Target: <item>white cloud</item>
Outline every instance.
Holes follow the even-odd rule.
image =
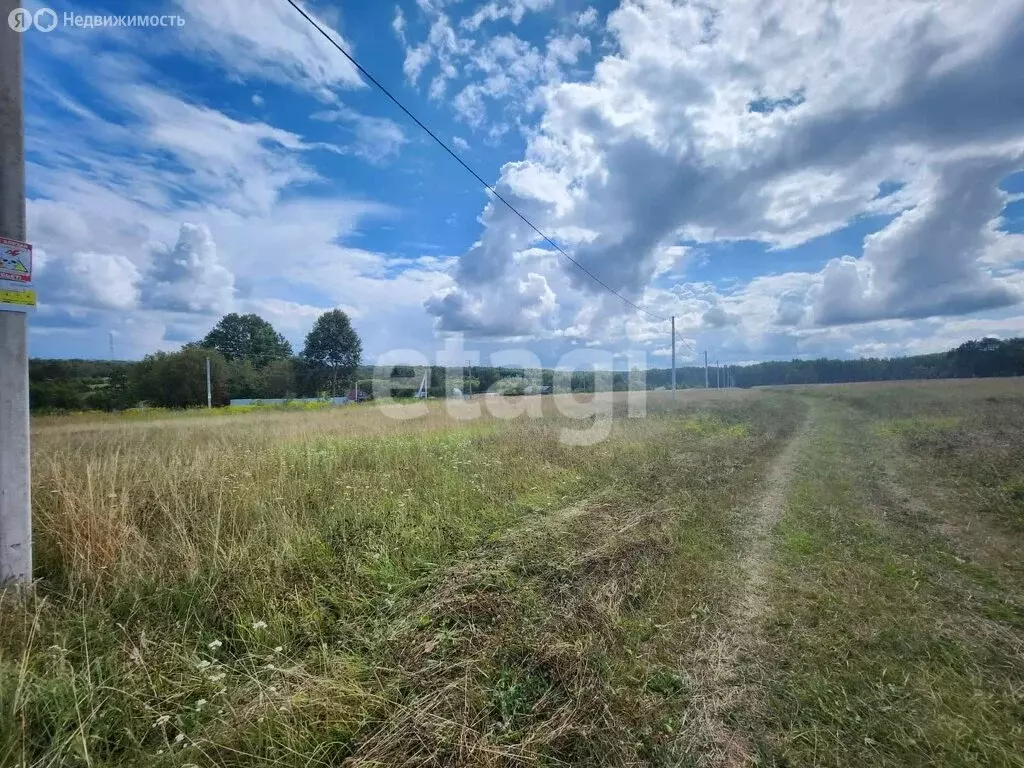
[[[739,324],[741,320],[740,316],[734,313],[729,312],[719,305],[715,305],[708,309],[702,317],[703,325],[713,328],[722,328],[731,325]]]
[[[392,28],[398,40],[404,45],[406,42],[405,28],[406,30],[406,22],[403,10],[400,6],[396,5],[395,8],[395,14],[392,23]]]
[[[626,0],[606,21],[614,44],[587,82],[549,81],[535,92],[543,109],[539,125],[529,132],[524,160],[505,165],[499,183],[543,230],[589,233],[572,255],[611,287],[665,315],[674,304],[649,285],[663,269],[666,242],[748,239],[785,249],[838,229],[865,213],[899,214],[899,218],[865,244],[864,258],[837,260],[819,274],[808,273],[804,290],[757,298],[758,316],[771,327],[970,312],[1016,300],[1007,278],[990,275],[984,265],[994,259],[999,238],[991,236],[1003,199],[995,188],[1002,176],[1020,167],[1024,133],[1024,101],[1005,98],[1021,90],[1016,74],[1024,64],[1024,10],[1016,0],[1003,0],[979,6],[930,2],[719,2],[676,5],[665,0]],[[522,277],[516,257],[535,240],[504,213],[489,206],[482,218],[485,232],[458,265],[456,301],[438,297],[427,305],[442,329],[456,324],[482,333],[508,325],[509,305],[488,299],[496,288]],[[477,49],[475,66],[488,77],[470,83],[453,103],[470,124],[483,122],[487,96],[514,91],[500,74],[512,71],[512,62],[524,72],[542,69],[531,52],[506,36]],[[629,309],[578,270],[561,265],[570,283],[543,272],[561,307],[561,323],[578,327],[583,296],[617,314]],[[736,311],[727,303],[707,317],[704,325],[718,325]],[[904,184],[897,194],[878,199],[879,184],[888,180]],[[581,327],[597,334],[610,323],[597,315]],[[523,185],[515,180],[527,175],[547,183]],[[777,338],[810,332],[773,330]],[[798,310],[812,300],[814,313]]]
[[[814,318],[821,324],[854,322],[883,317],[923,317],[933,315],[960,314],[1016,303],[1022,296],[978,266],[983,253],[996,239],[990,224],[998,219],[1005,197],[996,184],[1014,168],[1019,159],[970,158],[944,165],[936,176],[932,195],[901,215],[886,228],[866,238],[863,259],[846,258],[829,262],[823,273],[823,282],[814,300]]]
[[[589,5],[586,9],[578,13],[574,20],[576,25],[582,29],[587,29],[594,26],[598,23],[599,17],[597,10]]]
[[[430,22],[426,40],[417,44],[408,43],[408,27],[403,15],[401,39],[405,48],[404,73],[409,84],[417,85],[422,75],[433,62],[437,62],[437,72],[430,79],[428,94],[433,101],[445,98],[452,82],[458,80],[461,84],[451,103],[457,117],[475,129],[486,126],[492,140],[498,140],[507,129],[499,120],[488,125],[488,102],[501,102],[505,111],[513,115],[528,113],[539,104],[535,89],[539,86],[560,82],[590,47],[590,39],[577,34],[567,37],[552,35],[540,47],[511,34],[487,37],[481,28],[485,23],[506,19],[518,25],[527,13],[546,10],[553,5],[553,0],[514,0],[506,3],[486,2],[454,25],[445,4],[421,3],[421,7]]]
[[[333,109],[312,114],[311,119],[339,123],[348,127],[352,132],[355,140],[344,143],[339,151],[353,153],[373,163],[379,163],[399,154],[402,147],[408,140],[402,127],[390,119],[365,115],[343,105]]]
[[[555,0],[506,0],[500,4],[493,0],[480,6],[476,12],[462,20],[460,27],[470,31],[476,31],[485,23],[507,18],[514,24],[518,25],[527,12],[537,12],[551,7]]]
[[[306,89],[327,100],[333,100],[335,90],[362,87],[363,83],[356,69],[330,45],[319,32],[286,2],[250,2],[246,0],[175,0],[186,22],[181,32],[193,45],[228,71],[248,78],[265,80]],[[313,13],[307,5],[305,9],[336,42],[351,52],[353,47],[323,17]]]
[[[78,251],[55,258],[50,257],[43,252],[43,268],[39,269],[36,280],[43,302],[52,306],[120,310],[131,310],[137,306],[141,276],[137,267],[128,258],[117,254]]]
[[[298,151],[314,149],[296,134],[259,122],[242,122],[203,106],[188,103],[166,93],[147,87],[135,87],[127,96],[130,106],[146,125],[145,140],[153,146],[170,152],[194,172],[193,181],[210,193],[224,196],[224,205],[241,210],[267,210],[282,188],[316,179],[317,174],[295,157]]]
[[[419,11],[396,11],[391,28],[406,49],[405,75],[494,144],[518,128],[526,140],[525,154],[502,168],[499,191],[604,281],[658,315],[676,315],[680,335],[738,358],[940,348],[969,334],[1022,328],[1013,308],[989,309],[984,318],[951,315],[1004,303],[1024,290],[1022,236],[997,230],[1006,195],[996,189],[1000,176],[1022,166],[1024,103],[1014,97],[1024,49],[1024,17],[1018,0],[999,0],[981,5],[870,0],[671,3],[666,0],[627,0],[607,18],[607,38],[595,46],[601,18],[592,7],[567,17],[542,41],[506,33],[547,2],[467,5],[419,0]],[[394,157],[408,141],[400,125],[351,110],[345,90],[361,85],[357,74],[288,5],[182,1],[185,37],[161,39],[161,54],[199,52],[231,76],[244,101],[263,108],[263,82],[273,83],[273,110],[284,86],[322,100],[320,116],[336,120],[339,141],[325,144],[273,124],[271,111],[255,121],[157,88],[135,36],[115,55],[88,48],[101,36],[55,38],[45,51],[37,41],[30,77],[36,105],[29,113],[30,223],[50,301],[33,326],[36,335],[116,328],[138,352],[173,346],[208,329],[211,315],[228,307],[265,313],[297,344],[318,312],[340,305],[356,317],[369,354],[391,347],[430,346],[433,320],[441,331],[462,330],[485,337],[527,339],[552,351],[577,344],[666,346],[667,325],[638,314],[593,284],[501,204],[486,206],[479,240],[459,259],[378,252],[354,236],[371,221],[400,227],[400,213],[350,192],[330,194],[319,152],[356,154],[376,163]],[[896,218],[846,257],[789,271],[776,249],[755,268],[773,273],[735,284],[698,282],[687,276],[714,240],[755,240],[779,250],[800,244],[874,213]],[[90,62],[102,107],[45,70],[48,56]],[[592,74],[584,70],[591,47],[604,56]],[[903,184],[896,193],[878,198],[882,182]],[[355,34],[331,16],[331,27]]]
[[[143,288],[142,299],[146,308],[172,311],[215,315],[231,311],[234,299],[234,276],[220,261],[213,238],[206,226],[186,223],[181,225],[178,240],[174,247],[155,255],[152,269]]]

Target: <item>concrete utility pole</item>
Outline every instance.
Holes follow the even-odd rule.
[[[716,388],[721,388],[721,368],[720,361],[716,361]]]
[[[211,374],[211,366],[210,359],[208,356],[205,361],[206,373],[207,401],[208,408],[212,408],[212,397]]]
[[[705,389],[709,388],[709,380],[708,359],[708,355],[707,351],[704,352],[705,364]]]
[[[671,341],[671,361],[672,365],[671,380],[673,396],[675,400],[677,387],[676,384],[676,341],[675,320],[675,316],[671,316],[671,332],[672,336]]]
[[[0,583],[30,583],[32,578],[32,544],[30,478],[27,320],[25,312],[0,310]],[[1,0],[0,5],[0,235],[20,241],[26,241],[22,45],[21,33],[14,31],[7,22],[18,3],[14,0]]]
[[[468,373],[466,380],[467,390],[469,398],[472,396],[472,364],[470,360],[466,360]]]

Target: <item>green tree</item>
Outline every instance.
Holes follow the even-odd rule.
[[[338,379],[349,380],[356,372],[360,362],[362,347],[358,334],[354,330],[346,313],[336,309],[320,315],[306,339],[302,357],[309,364],[330,371],[332,397],[336,395]]]
[[[230,399],[239,398],[256,398],[267,397],[263,391],[260,372],[251,361],[244,359],[235,359],[226,362],[226,380],[228,396]]]
[[[132,387],[137,399],[146,401],[149,405],[176,408],[206,404],[206,359],[210,358],[213,402],[218,405],[227,403],[227,385],[226,364],[220,353],[192,347],[175,353],[158,352],[147,356],[133,367],[131,375]]]
[[[288,359],[292,354],[292,349],[288,341],[267,321],[252,313],[243,315],[232,313],[224,316],[200,343],[201,347],[216,350],[228,361],[245,360],[257,368],[261,368],[276,360]]]
[[[264,397],[271,398],[287,398],[295,396],[296,388],[296,377],[294,365],[292,359],[273,361],[261,372],[263,377],[262,388]]]

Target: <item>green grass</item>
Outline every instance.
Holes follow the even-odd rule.
[[[777,403],[740,397],[672,411],[656,407],[647,420],[615,419],[610,439],[583,450],[558,439],[568,419],[456,421],[434,412],[426,421],[394,422],[363,409],[345,414],[244,414],[225,420],[188,418],[137,422],[41,420],[34,436],[34,487],[38,584],[33,595],[4,597],[0,648],[0,763],[119,765],[330,765],[354,752],[391,764],[464,754],[479,762],[504,751],[558,761],[580,754],[633,754],[630,706],[633,665],[629,616],[643,617],[664,586],[662,566],[673,543],[663,529],[742,490],[779,439]],[[563,723],[583,695],[621,712],[621,721],[601,733],[591,716]],[[464,709],[418,720],[457,691]]]
[[[1024,579],[1020,555],[1024,502],[1024,388],[1014,381],[834,387],[653,397],[645,419],[629,419],[617,400],[608,438],[586,448],[567,444],[561,432],[593,424],[559,413],[546,398],[544,418],[462,420],[435,404],[423,418],[394,421],[373,407],[194,415],[45,417],[34,421],[33,445],[37,578],[33,591],[0,593],[0,766],[645,765],[1024,765]],[[758,533],[761,517],[777,513],[779,522]]]
[[[986,502],[985,478],[995,479],[1024,456],[1024,445],[1000,441],[1010,425],[1024,425],[1024,397],[1012,397],[1001,415],[990,413],[984,390],[948,391],[940,397],[908,387],[875,390],[867,398],[854,388],[814,392],[820,425],[804,452],[782,525],[772,613],[767,620],[765,710],[746,726],[757,740],[762,763],[785,765],[1024,765],[1024,709],[1020,695],[1024,681],[1018,609],[1024,583],[1005,569],[992,570],[968,561],[951,525],[987,515],[992,526],[1000,525]],[[972,503],[965,507],[956,492],[971,475]],[[1000,469],[1002,451],[1018,456]]]

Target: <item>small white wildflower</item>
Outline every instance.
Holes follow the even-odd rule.
[[[184,734],[179,732],[174,738],[174,743],[180,743],[184,738]]]
[[[202,660],[196,665],[197,669],[201,670],[205,669],[211,665],[211,662],[207,660]]]
[[[222,641],[216,639],[208,643],[208,649],[215,650],[222,646]]]
[[[273,649],[275,654],[276,653],[281,653],[283,650],[283,646],[278,646]]]
[[[222,680],[226,677],[226,673],[222,672],[216,672],[208,675],[208,680],[212,682],[218,682]]]
[[[259,630],[264,629],[268,626],[266,622],[262,620],[258,620],[251,625],[254,630]]]
[[[195,704],[195,709],[200,712],[204,706],[209,702],[204,698],[199,698]]]
[[[274,665],[269,663],[265,665],[264,665],[263,669],[270,671],[274,671],[276,669]]]
[[[154,725],[154,727],[163,725],[170,721],[170,716],[165,714],[158,717]]]
[[[182,765],[181,768],[199,768],[196,764],[190,763],[189,763]]]
[[[164,753],[164,749],[160,748],[162,749],[158,749],[156,753],[157,755],[161,755]]]

